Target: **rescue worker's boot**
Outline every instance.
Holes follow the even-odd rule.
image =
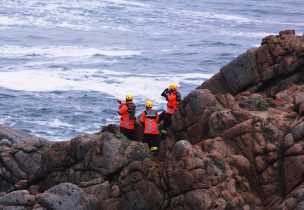
[[[161,130],[161,133],[160,138],[162,139],[166,139],[167,135],[167,131],[165,130]]]
[[[154,154],[158,152],[158,147],[151,147],[150,150],[152,154]]]

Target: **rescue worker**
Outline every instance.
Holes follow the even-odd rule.
[[[159,136],[158,123],[159,117],[158,113],[154,110],[152,110],[153,104],[151,101],[147,101],[145,105],[146,106],[146,110],[141,114],[140,119],[141,123],[145,124],[144,125],[144,129],[143,142],[148,144],[149,147],[151,152],[154,153],[158,151],[159,147]]]
[[[133,139],[134,131],[135,112],[136,108],[135,104],[133,102],[133,95],[130,93],[129,92],[126,96],[126,101],[124,102],[117,100],[117,101],[120,105],[118,111],[117,111],[120,116],[121,114],[120,127],[120,132],[126,136],[129,140]]]
[[[166,111],[162,112],[160,116],[161,122],[163,119],[163,127],[161,131],[161,137],[164,138],[166,137],[167,133],[167,128],[171,126],[171,118],[177,108],[179,103],[181,100],[181,95],[177,90],[177,84],[175,83],[171,83],[169,86],[169,88],[167,88],[162,92],[161,96],[165,97],[168,102],[167,103],[167,107]]]

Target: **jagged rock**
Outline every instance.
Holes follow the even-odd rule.
[[[249,172],[250,168],[250,161],[249,163],[248,159],[241,155],[232,155],[228,158],[230,158],[230,164],[236,167],[240,173],[241,174],[247,174]]]
[[[291,198],[289,199],[285,202],[285,206],[286,206],[288,210],[291,210],[295,208],[297,204],[296,201],[296,199],[295,198]]]
[[[102,128],[101,132],[108,132],[114,134],[120,133],[119,132],[119,127],[113,124],[110,124]]]
[[[209,90],[195,90],[190,93],[181,103],[179,108],[172,117],[172,128],[177,132],[183,131],[188,127],[187,133],[191,138],[191,134],[195,133],[199,136],[192,137],[190,140],[198,139],[204,134],[208,131],[208,121],[206,121],[211,112],[210,110],[206,110],[206,108],[214,107],[216,104],[216,100],[215,96],[211,94]],[[184,114],[187,113],[187,115]]]
[[[30,147],[26,147],[22,148],[23,151],[27,153],[31,153],[37,151],[37,149],[38,148],[34,147],[28,146]]]
[[[22,151],[24,150],[20,150],[13,155],[21,167],[20,168],[29,175],[33,175],[37,173],[40,168],[41,156],[39,153],[29,153]]]
[[[152,155],[146,144],[127,140],[119,131],[118,126],[110,125],[104,128],[101,132],[77,137],[65,142],[49,142],[43,139],[34,137],[0,125],[0,139],[8,139],[0,141],[0,195],[9,196],[8,192],[18,189],[27,189],[36,198],[30,206],[11,204],[0,207],[4,209],[93,209],[110,210],[114,209],[127,210],[147,209],[151,210],[168,209],[176,210],[205,209],[227,210],[232,209],[253,210],[276,209],[287,210],[303,208],[304,140],[303,121],[302,116],[304,108],[303,94],[304,90],[304,36],[296,36],[294,31],[288,30],[277,35],[264,38],[260,47],[247,51],[221,69],[219,73],[193,91],[181,101],[178,108],[172,118],[172,126],[168,130],[168,138],[161,143],[161,148],[158,154]],[[142,128],[139,123],[136,127],[136,140],[142,139]]]
[[[184,195],[178,196],[171,199],[170,206],[169,210],[178,209],[197,210],[204,209],[208,209],[211,204],[211,200],[206,190],[196,190],[189,192]],[[185,204],[186,204],[186,206],[182,206]]]
[[[133,210],[130,207],[125,204],[127,203],[124,203],[122,199],[116,198],[112,198],[107,200],[102,204],[102,210],[112,210],[116,209],[127,210]]]
[[[31,185],[29,191],[31,194],[36,196],[37,195],[42,193],[42,189],[40,185],[36,184],[37,185]]]
[[[224,77],[230,89],[231,93],[235,94],[239,92],[244,89],[244,88],[259,82],[259,69],[257,65],[255,56],[257,52],[257,49],[252,49],[241,55],[226,66],[222,67],[220,71]]]
[[[298,204],[296,208],[296,210],[303,210],[304,208],[304,202],[302,202]]]
[[[292,195],[297,201],[298,202],[304,201],[304,188],[300,188],[300,189],[293,193],[292,194]]]
[[[15,129],[6,127],[2,125],[0,125],[0,139],[7,139],[13,143],[24,141],[38,141],[43,139],[41,138],[39,138],[26,133]]]
[[[285,186],[286,192],[289,192],[298,185],[302,181],[304,172],[304,155],[299,155],[301,156],[297,156],[285,157],[284,162],[284,177],[286,181]]]
[[[225,66],[221,68],[220,72],[202,84],[199,88],[202,89],[208,88],[212,93],[229,93],[236,94],[242,91],[248,90],[252,92],[259,90],[266,90],[267,94],[271,96],[275,96],[275,93],[285,88],[287,83],[297,83],[302,79],[302,75],[300,73],[296,74],[289,78],[281,81],[279,75],[287,75],[291,73],[298,72],[303,68],[304,64],[303,60],[301,60],[301,56],[303,53],[303,38],[290,33],[282,33],[278,36],[271,36],[264,38],[261,44],[261,47],[250,50],[240,56]],[[269,84],[266,83],[274,78],[274,80]]]
[[[73,158],[77,159],[75,160],[80,160],[84,159],[86,155],[90,152],[95,149],[98,153],[98,150],[100,150],[99,145],[97,145],[97,143],[100,138],[100,136],[96,135],[90,135],[89,139],[88,137],[87,139],[86,136],[81,136],[71,139],[70,147],[70,151],[69,152]],[[94,141],[91,140],[94,139]]]
[[[297,92],[297,93],[293,95],[293,102],[295,110],[301,115],[303,115],[303,113],[304,109],[303,111],[304,106],[303,108],[304,96],[304,92],[300,91],[302,92]]]
[[[13,146],[12,145],[12,142],[7,139],[2,139],[0,142],[0,146],[4,146],[2,145],[9,147]]]
[[[160,180],[161,182],[161,172],[158,164],[147,158],[142,161],[134,161],[131,163],[121,172],[119,180],[119,189],[121,196],[125,201],[124,202],[130,207],[124,209],[160,209],[163,201],[164,201],[164,195],[163,191],[160,187],[161,185]]]
[[[124,145],[123,146],[124,142],[120,141],[114,136],[110,134],[109,134],[105,136],[102,149],[101,150],[103,157],[100,161],[101,167],[102,165],[101,171],[103,175],[107,175],[112,173],[123,167],[127,162],[127,160],[126,160],[121,152],[124,152],[121,150],[127,150],[125,149],[129,146],[128,145]],[[124,143],[127,144],[129,143]]]
[[[120,195],[120,190],[118,185],[113,185],[111,189],[112,192],[112,196],[115,197],[119,197]]]
[[[97,205],[98,201],[95,197],[84,192],[82,189],[75,185],[70,183],[63,183],[58,185],[57,185],[43,193],[40,197],[39,200],[39,204],[47,209],[59,210],[66,209],[85,210],[90,209],[97,209]]]
[[[82,187],[88,187],[94,185],[102,184],[104,181],[104,179],[102,178],[98,179],[96,179],[85,182],[82,182],[77,186]]]
[[[284,154],[287,156],[293,156],[300,155],[304,154],[304,149],[303,147],[304,145],[302,141],[301,143],[297,143],[295,144],[287,150]]]
[[[202,146],[206,152],[207,151],[209,153],[217,153],[223,158],[227,157],[228,151],[228,149],[223,139],[219,138],[214,138],[216,139],[208,139],[204,141]]]
[[[304,135],[304,122],[302,122],[300,123],[291,130],[291,132],[293,136],[296,141],[301,139]]]
[[[292,134],[290,133],[286,135],[284,139],[284,148],[286,149],[292,146],[294,143],[295,142]]]
[[[83,188],[84,191],[90,194],[92,194],[96,196],[100,201],[104,201],[105,200],[109,197],[110,191],[110,185],[108,181],[104,182],[105,183],[89,186],[85,188]]]
[[[15,176],[21,179],[26,179],[27,177],[26,173],[20,169],[18,165],[14,159],[8,151],[0,153],[0,156],[6,168],[7,169]]]
[[[21,190],[19,191],[15,191],[0,197],[0,205],[11,206],[30,206],[34,205],[35,199],[35,197],[29,194],[29,192],[25,190]]]
[[[15,185],[16,188],[19,189],[23,189],[27,187],[29,183],[28,184],[28,180],[19,180]]]
[[[173,151],[173,155],[175,160],[178,161],[190,154],[192,151],[192,146],[189,141],[186,140],[182,140],[178,142],[174,145]]]

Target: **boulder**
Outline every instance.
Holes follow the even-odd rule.
[[[284,137],[284,148],[287,149],[293,145],[295,141],[293,135],[290,133],[288,134]]]
[[[82,189],[87,193],[95,195],[98,200],[100,201],[104,201],[109,198],[110,192],[110,183],[107,181],[101,184],[98,184],[86,187]]]
[[[0,205],[9,206],[30,206],[34,205],[35,201],[35,196],[28,194],[30,193],[26,190],[18,190],[20,191],[16,191],[12,192],[0,197]]]
[[[186,140],[180,140],[182,141],[178,141],[174,146],[173,150],[173,154],[174,160],[178,161],[181,160],[192,153],[192,146],[190,142]]]
[[[251,85],[258,84],[256,83],[260,82],[259,68],[257,65],[256,59],[257,49],[252,49],[250,50],[249,50],[245,53],[239,56],[228,64],[220,69],[221,74],[223,75],[227,83],[229,88],[229,93],[230,91],[233,95],[239,92],[247,87]]]
[[[25,141],[36,141],[43,140],[45,139],[39,138],[34,136],[18,130],[11,128],[6,127],[2,125],[0,125],[0,139],[6,139],[10,141],[11,143],[15,143]]]
[[[198,89],[189,93],[189,95],[184,98],[179,107],[179,108],[172,117],[172,126],[174,130],[178,132],[184,130],[186,126],[187,127],[191,125],[200,120],[201,116],[206,108],[215,106],[216,104],[216,100],[215,95],[211,94],[209,90]],[[187,115],[182,114],[187,112]]]
[[[117,138],[112,134],[104,134],[103,139],[103,145],[101,150],[102,156],[100,160],[101,171],[102,175],[106,176],[117,171],[119,169],[123,167],[128,162],[126,158],[123,156],[122,152],[125,152],[129,145],[129,144],[128,140],[121,140]]]
[[[60,184],[55,186],[43,193],[39,198],[39,204],[47,209],[58,210],[67,209],[84,210],[93,209],[97,209],[98,200],[93,196],[88,194],[82,190],[82,189],[75,185],[70,183],[62,183]]]
[[[286,192],[289,192],[296,187],[300,183],[303,181],[304,167],[304,155],[299,155],[301,156],[296,156],[286,157],[284,160],[284,177],[286,181],[285,186]]]
[[[304,122],[302,122],[300,123],[294,127],[291,131],[292,134],[295,140],[296,141],[300,140],[304,135]]]
[[[7,139],[2,139],[0,142],[0,146],[4,146],[11,147],[13,143]]]
[[[36,152],[32,153],[27,153],[22,150],[20,150],[14,154],[14,156],[18,163],[18,165],[20,165],[23,171],[25,171],[28,175],[29,176],[37,174],[40,169],[41,163],[41,156],[40,154]]]

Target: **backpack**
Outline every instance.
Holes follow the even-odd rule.
[[[129,117],[131,120],[135,120],[136,106],[134,103],[128,103],[126,104],[128,108],[127,112],[129,113]]]
[[[156,119],[157,115],[157,112],[153,110],[148,110],[144,111],[146,118],[151,119]]]

